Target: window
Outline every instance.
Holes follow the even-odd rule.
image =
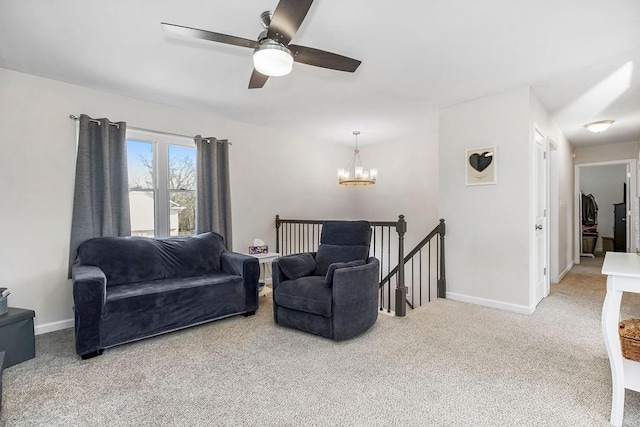
[[[196,147],[190,139],[136,131],[127,131],[127,146],[131,227],[131,234],[135,236],[160,237],[195,234],[196,178]]]

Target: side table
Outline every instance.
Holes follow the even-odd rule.
[[[612,405],[610,423],[617,427],[622,426],[625,395],[625,388],[640,392],[640,362],[622,358],[621,346],[619,336],[620,307],[623,292],[629,292],[640,293],[640,257],[634,253],[607,252],[601,273],[607,275],[607,291],[602,310],[602,329],[611,369],[612,379]]]
[[[272,289],[268,287],[272,282],[270,264],[277,258],[282,255],[279,253],[273,252],[269,252],[265,254],[246,254],[252,256],[258,259],[260,265],[261,271],[261,278],[263,278],[265,284],[260,291],[259,296],[265,296],[272,293]],[[267,273],[270,275],[267,278]]]
[[[35,311],[9,307],[7,313],[0,316],[0,351],[5,351],[4,362],[5,369],[22,362],[35,357],[35,343],[33,318],[35,317]]]

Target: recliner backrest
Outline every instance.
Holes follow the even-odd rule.
[[[316,266],[313,275],[325,276],[330,265],[337,262],[348,262],[356,260],[361,260],[366,261],[368,257],[371,237],[371,227],[369,221],[325,221],[323,225],[320,244],[315,258]]]
[[[321,244],[342,245],[357,245],[369,247],[371,239],[371,227],[368,221],[359,220],[361,221],[324,221],[321,236]]]

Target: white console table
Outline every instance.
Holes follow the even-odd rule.
[[[274,260],[282,255],[279,253],[273,252],[269,252],[265,254],[246,254],[252,256],[258,259],[260,265],[261,271],[261,275],[264,279],[265,284],[259,294],[259,296],[265,296],[272,293],[272,289],[266,285],[272,284],[271,271],[269,267],[273,260]],[[269,272],[269,277],[267,277],[267,272]]]
[[[612,391],[612,406],[610,423],[618,427],[622,425],[625,395],[625,388],[640,392],[640,363],[622,357],[618,326],[620,319],[620,307],[623,292],[629,292],[640,293],[640,257],[634,253],[606,252],[602,273],[607,275],[607,291],[602,311],[602,328],[611,368],[613,386]]]

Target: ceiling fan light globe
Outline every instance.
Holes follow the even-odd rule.
[[[283,76],[291,72],[294,60],[290,51],[285,47],[277,43],[273,42],[271,43],[264,43],[254,50],[253,58],[254,68],[261,74],[273,77]]]

